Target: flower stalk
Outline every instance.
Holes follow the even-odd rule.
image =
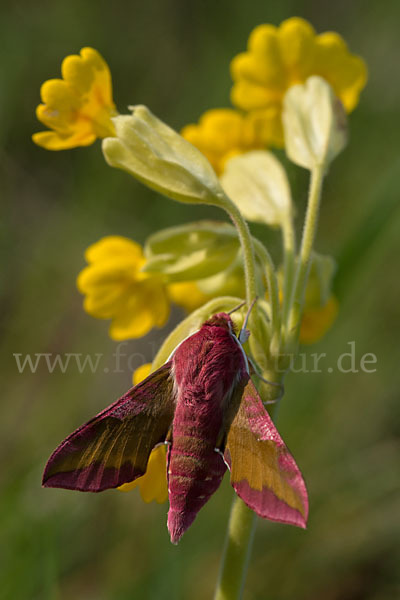
[[[251,302],[256,298],[255,258],[252,238],[246,221],[245,221],[236,205],[224,193],[223,197],[219,197],[220,203],[215,205],[225,210],[231,219],[237,230],[239,239],[243,252],[245,281],[246,297],[246,303],[250,306]]]
[[[289,306],[286,336],[286,349],[289,350],[297,343],[300,325],[305,292],[310,265],[310,261],[318,220],[320,200],[325,169],[325,164],[316,164],[311,171],[311,176],[307,208],[300,250],[294,283],[294,287],[292,296]]]
[[[214,600],[239,600],[242,598],[248,567],[250,559],[257,521],[257,515],[236,495],[233,500],[228,526],[224,550],[221,562],[220,571],[215,593]],[[271,419],[276,418],[278,404],[274,404],[271,413]]]
[[[287,217],[282,224],[282,238],[283,246],[284,268],[283,296],[282,317],[283,325],[287,321],[289,306],[289,300],[292,294],[295,271],[295,254],[296,250],[295,245],[295,234],[293,220],[291,217]]]
[[[257,239],[253,238],[254,242],[255,250],[264,265],[268,291],[271,305],[271,335],[270,348],[273,354],[278,354],[279,350],[281,331],[281,319],[279,297],[279,289],[274,264],[268,251],[264,245]]]
[[[235,600],[241,598],[245,582],[246,575],[251,553],[257,518],[255,513],[250,509],[246,505],[239,497],[235,496],[233,500],[221,566],[220,576],[218,581],[214,600]]]

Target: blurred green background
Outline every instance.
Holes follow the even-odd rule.
[[[200,600],[212,597],[232,495],[227,478],[176,548],[170,544],[166,527],[167,505],[143,504],[137,491],[125,495],[114,491],[96,495],[41,489],[41,472],[51,451],[71,431],[130,387],[131,373],[112,373],[114,343],[107,337],[107,325],[84,314],[75,282],[87,246],[104,235],[121,234],[142,241],[157,228],[205,217],[224,218],[216,209],[178,205],[145,189],[126,174],[106,167],[99,146],[52,154],[33,145],[30,134],[42,129],[34,114],[42,81],[59,76],[61,59],[87,45],[98,48],[111,67],[116,105],[123,112],[128,104],[143,103],[177,129],[196,120],[205,109],[229,105],[229,60],[245,47],[250,29],[262,22],[276,23],[295,14],[309,19],[318,32],[334,30],[342,34],[354,52],[362,55],[369,65],[370,80],[350,121],[350,145],[332,166],[325,187],[317,250],[334,254],[340,262],[336,287],[342,305],[336,326],[319,344],[304,351],[327,353],[331,365],[355,341],[357,362],[365,352],[377,355],[377,372],[289,374],[278,425],[308,482],[311,508],[308,531],[259,521],[244,599],[249,600],[389,600],[400,597],[400,588],[396,573],[399,563],[399,457],[398,446],[400,362],[399,342],[400,300],[399,266],[400,112],[399,44],[400,6],[399,2],[297,1],[266,2],[162,0],[158,2],[73,0],[1,3],[0,33],[1,45],[0,149],[2,194],[0,228],[1,257],[0,300],[2,409],[1,413],[0,598],[16,600],[117,600],[166,598]],[[77,369],[18,373],[13,353],[63,353],[104,354],[99,372],[78,374]],[[173,322],[169,326],[123,348],[128,355],[139,353],[150,360]],[[307,191],[307,173],[291,166],[289,172],[300,224]],[[254,228],[276,254],[279,240],[276,235]],[[141,362],[138,354],[130,367]]]

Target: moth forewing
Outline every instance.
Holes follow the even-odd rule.
[[[132,481],[146,472],[147,464],[152,449],[158,444],[164,441],[172,423],[175,407],[171,375],[171,363],[166,363],[142,382],[132,388],[122,397],[67,437],[53,453],[46,466],[43,477],[43,486],[48,487],[58,487],[83,491],[98,492],[106,489],[118,487],[123,484]]]

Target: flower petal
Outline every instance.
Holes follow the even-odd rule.
[[[364,87],[367,81],[367,68],[365,63],[361,57],[351,54],[348,50],[346,43],[337,33],[332,32],[328,32],[318,36],[316,40],[316,55],[315,72],[319,74],[327,80],[332,86],[336,94],[340,98],[348,113],[352,111],[358,102],[360,92]]]
[[[90,315],[96,318],[103,319],[111,319],[120,313],[124,308],[129,298],[129,295],[135,293],[135,289],[128,285],[124,286],[110,285],[98,285],[89,292],[84,300],[84,310]]]
[[[109,332],[111,338],[118,341],[131,338],[138,338],[147,334],[154,326],[161,327],[165,324],[169,317],[170,309],[168,298],[164,287],[160,285],[158,278],[151,278],[142,282],[136,294],[130,294],[126,302],[113,320],[110,327]]]
[[[63,79],[52,79],[43,83],[41,90],[42,104],[37,107],[37,118],[44,124],[59,135],[46,135],[42,132],[33,136],[33,141],[46,149],[57,150],[89,145],[98,137],[115,136],[115,130],[111,118],[117,113],[112,98],[111,76],[107,65],[98,52],[91,48],[83,48],[80,55],[72,55],[65,58],[62,64],[62,71]]]
[[[300,331],[300,343],[305,344],[313,344],[320,340],[332,326],[337,316],[339,305],[337,299],[332,295],[324,306],[305,309],[302,319]]]
[[[140,268],[143,263],[143,252],[141,246],[132,240],[129,239],[122,236],[107,236],[102,238],[97,242],[88,247],[85,253],[85,257],[88,262],[91,263],[105,259],[112,256],[117,257],[132,257],[132,259],[137,260],[138,268]]]
[[[246,151],[265,148],[268,144],[282,145],[283,135],[280,120],[280,111],[275,105],[271,107],[244,115],[233,109],[218,109],[210,110],[203,114],[197,125],[192,124],[185,127],[182,131],[183,137],[198,148],[208,159],[218,174],[222,173],[227,160]]]
[[[186,282],[178,282],[169,284],[167,288],[168,295],[172,302],[184,308],[189,313],[195,310],[210,300],[211,296],[202,292],[195,281],[188,281]]]
[[[112,97],[112,92],[111,75],[108,67],[106,63],[99,53],[93,48],[86,47],[81,49],[80,55],[72,55],[68,56],[63,60],[61,70],[63,79],[81,95],[86,94],[96,82],[102,92],[102,104],[113,104]]]
[[[279,39],[282,61],[285,66],[288,77],[287,83],[290,85],[304,81],[313,71],[315,54],[315,30],[308,22],[298,17],[294,17],[282,22],[279,28]]]
[[[137,310],[133,307],[126,308],[115,317],[112,322],[109,329],[110,338],[116,341],[120,341],[128,339],[136,339],[145,336],[152,328],[154,323],[153,314],[151,310],[141,306]]]
[[[40,93],[43,103],[51,110],[65,112],[77,110],[81,105],[82,101],[79,97],[67,83],[61,79],[50,79],[43,83],[41,87]]]
[[[364,61],[359,57],[350,53],[345,43],[337,33],[328,32],[317,36],[313,27],[303,19],[295,17],[282,22],[279,28],[268,25],[261,25],[253,30],[249,38],[248,51],[236,56],[231,63],[231,72],[234,83],[231,94],[232,104],[246,111],[265,108],[273,104],[279,105],[285,92],[290,86],[304,82],[310,76],[319,75],[325,78],[331,85],[348,112],[354,108],[358,101],[359,94],[366,82],[367,70]]]
[[[231,72],[234,80],[244,77],[255,83],[258,83],[273,88],[282,92],[286,84],[286,77],[282,60],[279,37],[277,28],[271,25],[265,24],[255,28],[250,35],[248,45],[248,52],[240,54],[234,58],[231,64]]]
[[[96,137],[94,134],[88,133],[82,134],[82,132],[74,135],[64,136],[56,132],[48,131],[44,131],[33,134],[32,138],[35,144],[48,150],[60,150],[71,149],[80,146],[85,146],[90,145],[95,141]]]
[[[78,288],[81,293],[89,293],[95,288],[99,286],[115,286],[124,287],[136,281],[137,263],[131,257],[121,256],[115,256],[91,264],[83,269],[79,275],[77,282]],[[141,280],[149,276],[139,273],[137,278]]]
[[[243,110],[247,111],[264,108],[270,105],[281,101],[283,93],[280,89],[264,86],[246,79],[239,79],[232,88],[231,93],[231,100],[234,105]]]
[[[152,366],[152,363],[144,363],[144,364],[137,368],[134,372],[132,378],[133,385],[136,385],[145,379],[150,375]]]

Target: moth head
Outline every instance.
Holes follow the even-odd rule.
[[[223,312],[214,315],[204,323],[204,325],[221,327],[225,329],[231,333],[236,334],[235,326],[232,320],[228,314]]]

